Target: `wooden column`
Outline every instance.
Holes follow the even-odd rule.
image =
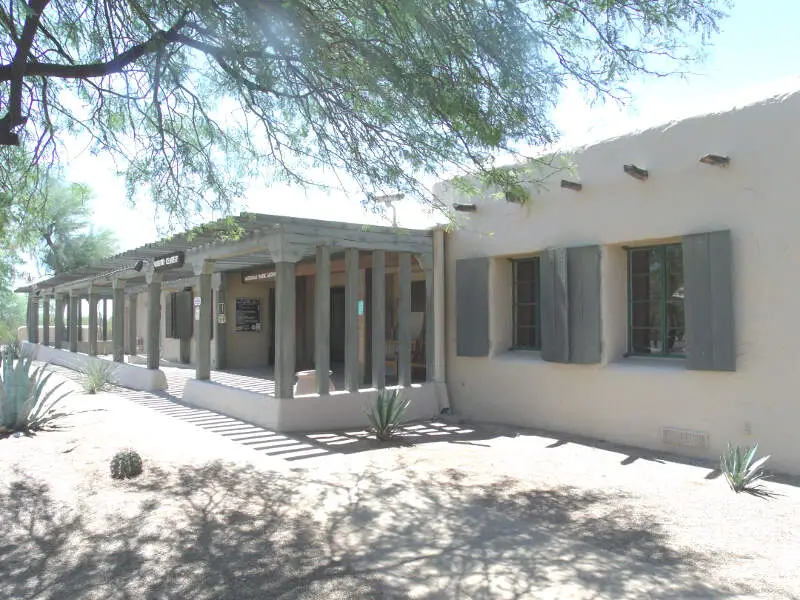
[[[137,303],[138,294],[131,294],[128,298],[128,321],[127,344],[127,353],[130,355],[136,355],[138,350],[137,345],[137,336],[138,332],[137,323]]]
[[[357,392],[360,384],[358,317],[359,269],[359,250],[348,247],[345,252],[345,390],[352,392]]]
[[[411,382],[411,333],[410,329],[411,311],[411,254],[404,252],[398,255],[398,382],[399,386],[409,386]]]
[[[89,304],[88,327],[88,354],[91,356],[97,356],[98,320],[97,315],[99,298],[96,289],[92,287],[89,291],[89,295],[88,300]]]
[[[219,283],[214,294],[214,299],[218,306],[222,306],[225,310],[221,313],[217,311],[217,319],[215,325],[216,329],[214,339],[216,346],[216,369],[221,370],[227,368],[227,314],[228,312],[226,304],[226,273],[218,273]],[[220,319],[220,315],[223,315],[222,322]],[[263,321],[268,322],[266,316]]]
[[[38,344],[39,340],[38,328],[39,326],[39,300],[34,294],[29,295],[30,301],[30,321],[28,338],[31,343]]]
[[[385,385],[386,339],[385,331],[386,319],[386,278],[385,251],[377,250],[372,252],[372,316],[371,320],[372,332],[372,388],[383,389]]]
[[[319,395],[329,395],[330,344],[330,247],[322,245],[316,248],[315,283],[314,330],[315,338],[315,362],[317,389]]]
[[[108,341],[108,298],[102,298],[101,300],[103,308],[102,321],[102,341]]]
[[[57,349],[62,349],[64,338],[64,294],[58,293],[55,297],[55,307],[54,330],[54,347]]]
[[[193,306],[195,324],[194,335],[195,339],[196,379],[201,380],[210,380],[211,360],[211,300],[211,270],[212,264],[205,260],[202,265],[197,265],[195,272],[197,276],[197,296],[200,300],[200,306]]]
[[[160,363],[160,337],[161,315],[161,273],[147,273],[148,298],[147,325],[147,368],[153,370],[159,369]]]
[[[69,312],[68,317],[69,339],[69,351],[76,354],[78,347],[78,334],[80,325],[79,318],[79,306],[81,302],[81,296],[77,293],[72,293],[69,298]]]
[[[124,311],[125,293],[124,295],[125,284],[124,280],[117,279],[113,281],[112,328],[113,354],[113,361],[120,363],[124,362]]]
[[[446,374],[445,319],[445,281],[444,230],[438,229],[433,231],[433,273],[434,337],[434,358],[433,381],[445,383]]]
[[[435,364],[435,319],[434,286],[434,278],[433,261],[432,256],[426,256],[423,260],[425,276],[425,341],[426,382],[430,382],[434,381]]]
[[[295,379],[295,331],[296,277],[295,262],[276,262],[276,291],[275,372],[275,394],[277,398],[292,398]]]
[[[42,344],[46,346],[50,346],[50,335],[49,331],[50,325],[50,300],[49,296],[44,296],[42,300],[42,324],[43,328],[42,335]]]

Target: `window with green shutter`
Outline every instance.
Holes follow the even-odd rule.
[[[537,350],[541,348],[539,297],[540,292],[539,257],[529,258],[512,260],[513,280],[513,347],[519,349]]]
[[[686,328],[684,308],[685,293],[682,244],[677,244],[628,248],[628,303],[629,325],[629,355],[680,357],[686,356]]]

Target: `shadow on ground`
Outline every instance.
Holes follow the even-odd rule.
[[[386,443],[377,441],[365,431],[345,431],[289,434],[277,432],[222,414],[182,403],[182,395],[185,378],[178,377],[168,380],[168,390],[163,392],[148,392],[119,387],[113,387],[114,393],[140,405],[220,435],[262,453],[289,461],[296,461],[333,454],[351,454],[387,447]],[[498,437],[498,433],[491,429],[439,421],[429,421],[422,423],[411,423],[399,430],[395,445],[411,445],[434,442],[454,442],[480,445],[480,441]],[[49,369],[58,373],[73,381],[80,382],[81,374],[63,367],[48,365]]]
[[[726,598],[731,592],[706,581],[713,568],[710,558],[671,547],[655,516],[630,512],[623,496],[569,489],[521,489],[516,482],[499,478],[489,486],[469,482],[456,470],[430,475],[402,467],[391,471],[369,470],[331,482],[310,479],[303,473],[280,474],[216,463],[179,472],[151,468],[138,480],[118,482],[96,492],[118,502],[94,496],[91,507],[54,502],[50,488],[20,475],[0,487],[0,519],[2,523],[0,597],[17,599],[50,598],[173,598],[177,599],[248,598],[361,598],[479,599],[540,597],[609,598]],[[98,513],[97,506],[117,506],[106,514]]]

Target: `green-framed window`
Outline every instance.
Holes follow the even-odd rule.
[[[628,285],[629,355],[683,357],[686,351],[684,300],[683,248],[680,243],[653,246],[628,248]]]
[[[539,257],[512,260],[513,276],[513,348],[526,349],[539,350],[541,346],[539,299]]]

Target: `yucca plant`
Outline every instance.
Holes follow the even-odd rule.
[[[720,458],[721,470],[732,490],[737,493],[744,492],[763,494],[763,486],[759,483],[767,477],[763,466],[771,456],[766,456],[754,461],[758,447],[757,443],[750,448],[733,447],[729,442],[727,452]]]
[[[378,440],[387,441],[391,439],[399,428],[404,413],[410,403],[409,399],[403,398],[398,390],[390,390],[382,389],[378,393],[374,404],[364,410],[370,423],[370,430]]]
[[[104,391],[116,382],[114,374],[116,367],[113,363],[100,360],[90,360],[86,366],[82,370],[82,379],[81,384],[84,391],[89,394],[95,394]]]
[[[19,431],[24,432],[40,430],[56,419],[63,417],[65,413],[54,411],[57,406],[69,393],[56,395],[63,382],[45,390],[52,373],[46,373],[43,367],[38,367],[31,372],[32,358],[23,356],[16,361],[4,360],[2,366],[2,383],[0,387],[0,431],[5,432]]]

